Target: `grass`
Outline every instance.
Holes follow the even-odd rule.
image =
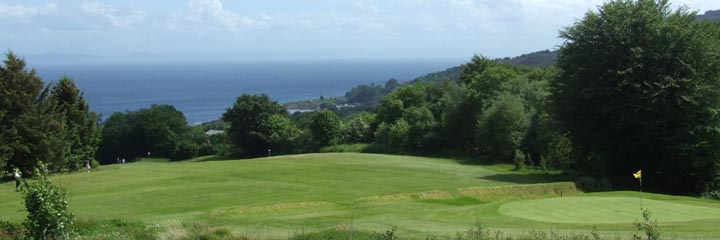
[[[103,166],[93,172],[56,175],[53,180],[69,189],[71,211],[84,221],[98,220],[98,228],[110,230],[128,225],[142,234],[135,222],[155,227],[151,233],[164,238],[193,238],[201,235],[256,239],[286,239],[299,233],[311,236],[313,232],[340,230],[354,231],[358,234],[383,232],[396,225],[398,236],[423,238],[428,237],[447,238],[466,230],[478,220],[490,229],[502,231],[510,235],[527,233],[530,229],[576,232],[590,232],[595,226],[604,236],[626,236],[636,232],[628,217],[639,220],[642,215],[631,212],[640,195],[635,192],[619,192],[584,194],[576,189],[572,183],[556,182],[556,178],[532,172],[511,172],[512,165],[474,166],[447,159],[354,153],[329,153],[285,156],[246,160],[230,160],[214,157],[205,157],[185,162],[143,161],[122,165]],[[720,202],[694,198],[649,194],[643,194],[643,202],[659,220],[660,227],[669,230],[669,236],[720,238]],[[0,184],[0,220],[19,222],[24,218],[19,194],[14,192],[14,184]],[[619,218],[612,206],[625,213],[627,217]],[[119,223],[106,219],[123,219]],[[100,236],[105,233],[91,233]]]

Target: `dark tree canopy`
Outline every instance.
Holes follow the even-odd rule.
[[[33,70],[27,70],[25,61],[12,53],[8,53],[7,58],[0,67],[0,167],[7,169],[13,166],[18,167],[27,174],[32,174],[32,170],[39,161],[47,162],[53,171],[76,170],[84,161],[93,160],[98,143],[97,116],[91,112],[80,91],[70,78],[63,78],[55,85],[45,85]]]
[[[287,118],[288,113],[281,105],[276,102],[271,100],[267,95],[254,95],[244,94],[238,97],[233,107],[228,109],[223,115],[223,120],[229,123],[230,127],[227,132],[229,139],[237,149],[236,155],[253,157],[266,155],[268,150],[271,146],[270,141],[273,130],[269,128],[270,124],[266,124],[272,115],[279,115]]]
[[[622,0],[610,2],[600,7],[597,12],[588,12],[582,20],[560,33],[565,40],[558,59],[559,76],[553,86],[554,109],[566,128],[571,131],[572,140],[578,149],[579,163],[587,172],[614,177],[616,183],[631,182],[630,173],[643,168],[643,184],[653,190],[663,192],[701,192],[713,187],[712,182],[717,174],[718,152],[720,146],[718,114],[720,102],[720,29],[717,24],[695,21],[695,14],[682,9],[671,11],[667,0]]]
[[[132,159],[138,157],[145,157],[149,151],[153,157],[161,157],[180,160],[194,157],[198,147],[193,143],[190,129],[183,114],[172,106],[168,105],[153,105],[149,108],[124,113],[116,112],[105,121],[102,133],[102,140],[99,157],[103,163],[113,163],[118,158]]]
[[[333,143],[338,139],[340,132],[340,120],[338,116],[331,111],[324,110],[313,113],[312,120],[310,125],[310,129],[313,139],[319,148],[320,147],[327,146]]]
[[[41,112],[36,104],[44,85],[41,78],[36,75],[35,71],[26,69],[26,61],[10,52],[0,68],[0,163],[5,170],[10,170],[10,165],[18,167],[27,172],[35,167],[34,161],[42,157],[47,157],[47,155],[38,156],[40,149],[37,149],[43,140],[45,134],[32,126]]]

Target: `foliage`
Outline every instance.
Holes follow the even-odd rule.
[[[250,157],[265,156],[268,150],[271,146],[270,138],[272,134],[272,130],[267,123],[272,115],[287,116],[287,111],[275,101],[271,101],[267,95],[254,95],[244,94],[238,97],[232,108],[228,109],[223,115],[223,121],[230,124],[227,134],[230,141],[236,149],[234,155]]]
[[[661,233],[658,228],[657,221],[651,221],[651,214],[648,209],[643,209],[642,216],[643,214],[643,221],[634,223],[634,224],[638,230],[644,233],[647,240],[661,240]],[[638,240],[644,239],[642,237],[637,235],[633,235],[633,239]]]
[[[523,100],[513,95],[503,94],[493,101],[489,108],[483,112],[478,121],[477,132],[478,150],[480,154],[485,156],[490,160],[496,162],[509,162],[517,155],[516,152],[519,148],[529,124],[529,120],[528,115],[525,109]]]
[[[715,24],[695,21],[695,15],[683,8],[671,12],[668,1],[641,0],[633,1],[610,1],[600,7],[597,12],[588,12],[582,20],[561,32],[564,41],[558,60],[559,76],[552,86],[554,111],[570,134],[580,169],[589,174],[611,176],[617,182],[630,184],[632,180],[626,174],[641,169],[647,173],[642,180],[648,190],[678,193],[699,193],[708,189],[717,174],[720,138],[718,113],[720,105],[720,60],[717,56],[720,48],[720,28]]]
[[[23,192],[23,198],[25,207],[28,213],[27,218],[23,224],[27,230],[29,237],[36,239],[72,239],[75,234],[73,228],[73,220],[74,216],[68,211],[67,192],[62,188],[53,184],[48,177],[47,167],[39,162],[40,169],[35,168],[35,181],[30,184]]]
[[[159,238],[160,226],[153,224],[148,224],[141,222],[116,219],[107,220],[85,219],[76,219],[74,226],[77,233],[77,239],[109,240],[120,239],[150,240]]]
[[[376,123],[376,115],[371,113],[363,113],[357,115],[353,117],[345,124],[343,124],[341,131],[341,136],[342,142],[347,144],[354,143],[371,143],[374,139],[374,131],[373,127]]]
[[[64,118],[64,122],[65,136],[61,144],[56,145],[56,147],[62,146],[64,157],[63,155],[57,163],[50,162],[54,169],[60,171],[64,168],[72,171],[81,169],[85,165],[85,161],[89,161],[93,160],[100,143],[101,132],[98,124],[99,118],[97,114],[90,111],[88,104],[72,79],[63,76],[52,88],[50,99],[55,105],[55,111]]]
[[[345,96],[347,103],[367,105],[371,105],[372,106],[377,105],[384,96],[396,88],[400,86],[400,85],[396,79],[390,79],[383,85],[378,85],[374,84],[366,85],[359,85],[353,88],[349,91],[345,93]]]
[[[312,135],[313,140],[316,146],[320,147],[327,146],[334,143],[338,140],[340,127],[340,120],[336,114],[330,111],[326,110],[322,110],[314,113],[310,125],[310,131]]]
[[[558,52],[557,50],[549,51],[551,50],[542,50],[544,51],[539,51],[521,55],[516,57],[510,58],[503,58],[495,61],[515,65],[520,65],[532,67],[548,67],[555,64],[557,60]]]
[[[372,84],[368,85],[359,85],[353,88],[344,95],[349,103],[356,103],[369,105],[373,105],[377,104],[384,94],[383,86]]]
[[[74,170],[86,160],[92,160],[98,143],[97,116],[89,111],[87,103],[82,99],[82,95],[69,78],[62,78],[55,86],[44,84],[41,78],[36,75],[35,70],[27,70],[25,60],[10,52],[0,68],[0,121],[0,167],[7,171],[14,166],[19,168],[29,176],[39,160],[46,160],[55,172],[65,169]]]
[[[183,114],[172,106],[168,105],[152,105],[151,107],[125,113],[117,112],[110,116],[104,123],[101,146],[98,152],[99,158],[104,164],[117,162],[117,158],[125,158],[130,159],[138,157],[146,157],[149,151],[153,157],[162,157],[176,160],[192,158],[197,154],[198,147]]]
[[[378,129],[375,133],[375,137],[377,142],[382,144],[386,144],[392,146],[400,147],[404,148],[407,147],[409,142],[407,137],[410,126],[404,119],[400,119],[394,123],[389,124],[387,123],[381,123]]]
[[[305,233],[297,234],[290,238],[292,240],[323,240],[346,239],[354,239],[377,240],[390,240],[399,239],[396,234],[397,228],[398,227],[394,226],[390,229],[383,233],[371,232],[372,231],[349,230],[328,229],[317,232]]]
[[[295,150],[298,150],[304,142],[301,141],[304,133],[294,125],[290,119],[285,115],[280,115],[276,114],[269,117],[266,123],[269,126],[265,127],[270,130],[269,141],[273,154],[278,154],[291,153]]]

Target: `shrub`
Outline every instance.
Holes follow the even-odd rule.
[[[651,215],[648,209],[643,209],[643,222],[637,222],[634,224],[638,230],[642,231],[645,235],[647,240],[660,240],[661,233],[658,228],[657,221],[651,221]],[[633,239],[638,240],[644,239],[642,237],[637,235],[633,235]]]
[[[147,224],[140,222],[135,222],[119,219],[104,220],[90,219],[77,219],[74,224],[75,230],[78,234],[80,239],[85,239],[102,240],[106,239],[110,240],[119,239],[133,239],[137,240],[152,239],[158,239],[158,233],[160,229],[159,225]]]
[[[14,224],[10,222],[6,221],[0,221],[0,239],[21,239],[22,236],[26,235],[24,231],[24,228],[20,225]]]
[[[74,216],[68,210],[68,204],[65,190],[61,187],[52,184],[47,175],[47,169],[44,164],[39,163],[40,169],[36,168],[34,176],[37,179],[24,190],[24,204],[28,213],[27,218],[23,224],[27,230],[27,236],[36,239],[70,239],[74,237],[73,224],[73,220]]]
[[[515,153],[513,160],[515,166],[514,171],[519,171],[523,169],[525,167],[526,163],[526,155],[520,150],[516,150]]]
[[[308,233],[304,233],[298,234],[290,238],[292,240],[324,240],[347,239],[354,239],[377,240],[394,240],[399,238],[396,235],[397,227],[393,226],[390,230],[388,230],[384,233],[380,233],[367,231],[353,230],[345,230],[331,229],[325,230],[318,232]]]

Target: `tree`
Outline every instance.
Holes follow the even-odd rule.
[[[123,113],[117,112],[110,116],[104,123],[101,146],[98,152],[100,160],[104,163],[113,163],[118,158],[126,158],[145,157],[149,151],[155,157],[162,157],[177,160],[194,157],[197,151],[197,145],[193,140],[190,128],[183,114],[171,105],[153,105],[149,108]]]
[[[375,123],[375,115],[370,113],[362,113],[350,119],[348,123],[343,125],[342,134],[342,141],[345,143],[368,143],[372,142],[374,137],[373,134],[374,131],[373,126]]]
[[[331,111],[325,110],[320,110],[322,111],[315,112],[312,117],[312,121],[310,125],[310,129],[313,139],[318,147],[328,146],[329,145],[335,143],[339,136],[340,124],[340,120],[338,116]]]
[[[16,166],[27,175],[33,174],[30,170],[34,168],[39,160],[44,160],[52,162],[56,162],[62,155],[63,148],[56,148],[62,141],[63,126],[64,121],[54,111],[54,106],[52,102],[48,101],[49,89],[45,88],[41,78],[37,76],[34,70],[27,70],[25,60],[10,52],[0,68],[0,163],[7,171],[12,166]]]
[[[254,95],[244,94],[238,97],[232,108],[228,109],[223,115],[223,121],[230,123],[230,127],[227,131],[228,137],[237,150],[235,155],[245,157],[250,157],[265,156],[270,147],[270,136],[272,133],[267,123],[271,115],[287,116],[287,112],[281,105],[274,101],[271,101],[267,95]]]
[[[90,111],[88,103],[84,99],[81,92],[76,86],[73,80],[67,77],[63,77],[52,88],[50,99],[54,104],[56,113],[63,117],[65,133],[63,143],[66,149],[64,152],[60,162],[54,163],[54,169],[60,171],[64,168],[71,170],[75,170],[79,169],[83,166],[85,161],[93,161],[100,142],[100,133],[98,125],[98,115]]]
[[[523,99],[509,93],[505,93],[497,97],[492,103],[489,108],[482,113],[478,120],[477,127],[477,140],[479,153],[485,156],[488,160],[496,162],[511,162],[519,149],[521,141],[525,137],[529,122],[528,115],[525,108]]]
[[[695,21],[695,15],[683,8],[671,12],[667,0],[619,0],[606,3],[595,12],[588,12],[581,21],[561,32],[560,36],[565,39],[558,59],[559,75],[552,85],[554,110],[563,124],[570,132],[580,166],[588,173],[613,177],[616,183],[631,182],[626,174],[643,169],[643,187],[655,191],[679,193],[698,193],[719,186],[717,182],[720,138],[718,113],[720,105],[720,59],[718,55],[720,47],[720,27],[716,24]]]
[[[270,148],[273,154],[279,154],[290,153],[299,147],[299,141],[302,134],[301,130],[295,126],[288,116],[276,114],[270,116],[265,124],[268,124],[265,128],[270,130],[269,140]]]

